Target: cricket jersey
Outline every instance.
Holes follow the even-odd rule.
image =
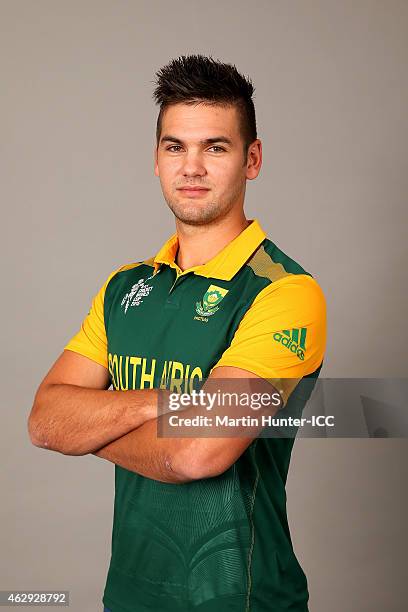
[[[208,262],[182,271],[176,263],[178,240],[175,233],[152,258],[122,266],[111,273],[95,297],[79,331],[65,347],[97,362],[108,370],[113,392],[135,389],[164,388],[180,393],[188,393],[200,386],[217,366],[233,366],[247,370],[269,381],[281,394],[285,410],[300,412],[308,396],[302,389],[302,381],[318,377],[323,361],[326,338],[326,315],[324,294],[316,280],[268,238],[257,220],[253,220],[237,237]],[[293,550],[287,518],[285,486],[294,437],[266,437],[258,436],[223,474],[178,484],[157,481],[115,465],[115,493],[111,556],[103,599],[104,605],[114,612],[285,612],[306,612],[308,608],[308,582]]]

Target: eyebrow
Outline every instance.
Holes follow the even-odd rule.
[[[230,139],[224,136],[216,136],[218,137],[208,138],[198,142],[202,145],[207,145],[217,143],[223,143],[231,145],[233,144]],[[182,140],[176,137],[169,135],[165,135],[160,140],[160,144],[166,142],[171,142],[179,144],[184,144]]]

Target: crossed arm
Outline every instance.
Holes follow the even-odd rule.
[[[154,389],[127,391],[108,391],[109,379],[106,368],[82,355],[66,350],[55,362],[38,389],[28,421],[28,429],[31,441],[36,446],[70,455],[93,454],[149,478],[169,483],[182,483],[221,474],[233,464],[250,444],[254,437],[216,438],[189,438],[157,437],[158,420],[165,417],[157,417],[158,395],[167,391]],[[213,370],[210,379],[223,378],[260,378],[251,372],[234,367],[221,366]],[[187,409],[188,417],[200,413],[195,407]],[[268,414],[274,414],[278,408],[268,406]],[[265,380],[270,394],[275,389]]]

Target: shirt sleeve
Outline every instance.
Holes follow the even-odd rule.
[[[290,275],[272,283],[259,292],[238,326],[232,341],[213,368],[223,366],[233,366],[247,370],[269,381],[281,394],[284,406],[301,378],[315,371],[322,364],[326,342],[326,306],[323,292],[315,279],[308,275]]]
[[[87,315],[82,322],[80,330],[71,338],[64,348],[64,350],[71,350],[87,357],[98,363],[108,369],[107,350],[107,340],[104,319],[104,300],[106,288],[112,277],[126,266],[122,266],[111,273],[96,295],[93,297],[90,309]]]

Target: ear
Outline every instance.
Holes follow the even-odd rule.
[[[262,164],[262,144],[260,139],[257,139],[249,146],[247,156],[247,163],[246,178],[250,180],[255,179],[258,175],[260,171]]]
[[[156,176],[159,176],[158,159],[158,149],[157,144],[154,149],[154,172]]]

